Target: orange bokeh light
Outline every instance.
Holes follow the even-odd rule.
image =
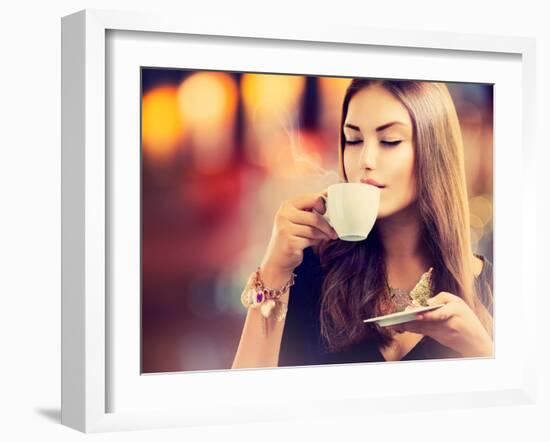
[[[242,80],[242,89],[243,99],[248,112],[259,117],[275,117],[288,112],[297,107],[304,91],[305,85],[305,77],[301,76],[254,74],[244,74]]]
[[[235,113],[237,102],[237,88],[233,79],[228,74],[220,73],[205,72],[194,74],[182,82],[178,89],[178,103],[182,118],[188,124],[195,127],[212,126],[226,120]]]
[[[324,96],[323,95],[323,99],[329,99],[336,103],[341,103],[345,94],[347,88],[351,82],[351,78],[325,77],[319,77],[321,92]]]
[[[153,157],[159,159],[164,159],[174,153],[183,134],[184,126],[178,107],[177,92],[177,88],[172,86],[160,86],[145,94],[142,99],[142,140],[144,150]]]

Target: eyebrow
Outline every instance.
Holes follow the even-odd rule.
[[[403,123],[398,121],[394,121],[385,124],[376,128],[375,131],[379,132],[384,130],[394,125],[398,125],[407,126]],[[349,128],[353,130],[360,131],[360,128],[357,126],[346,122],[345,127]]]

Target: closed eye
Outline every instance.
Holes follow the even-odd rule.
[[[380,143],[387,146],[394,146],[399,145],[402,141],[403,140],[387,141],[382,140]],[[360,140],[346,140],[345,143],[347,145],[355,145],[360,144],[364,141]]]

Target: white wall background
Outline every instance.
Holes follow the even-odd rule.
[[[249,20],[287,21],[290,13],[298,22],[343,23],[393,29],[416,29],[502,35],[533,36],[537,38],[538,120],[537,140],[539,148],[537,182],[532,185],[540,191],[538,226],[548,225],[548,204],[541,203],[549,188],[548,155],[549,86],[542,80],[550,78],[550,35],[543,1],[525,0],[509,5],[495,1],[463,0],[452,2],[429,0],[378,2],[340,0],[326,3],[289,0],[278,0],[267,3],[242,0],[222,1],[209,0],[172,2],[164,0],[149,2],[138,0],[32,2],[21,0],[3,6],[0,16],[1,49],[0,90],[0,364],[0,440],[11,441],[45,439],[71,441],[92,437],[96,440],[210,440],[277,441],[289,437],[294,439],[306,437],[310,440],[390,439],[463,441],[468,438],[502,440],[549,440],[550,392],[549,331],[540,320],[540,397],[537,406],[509,407],[409,414],[400,416],[379,416],[362,420],[341,418],[332,420],[221,427],[145,431],[87,436],[60,425],[60,47],[60,17],[84,8],[106,8],[206,15],[247,16]],[[549,309],[547,282],[543,278],[549,248],[548,234],[540,228],[538,257],[533,256],[533,277],[539,276],[540,309]]]

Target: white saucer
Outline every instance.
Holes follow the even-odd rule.
[[[434,306],[421,307],[391,314],[385,315],[363,320],[364,323],[375,322],[380,326],[383,327],[409,322],[415,320],[417,313],[422,312],[433,310],[439,308],[445,304],[432,305]]]

